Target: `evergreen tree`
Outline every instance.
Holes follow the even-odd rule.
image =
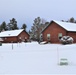
[[[73,17],[69,19],[69,22],[74,23],[75,21],[75,19]]]
[[[38,18],[35,18],[33,25],[31,29],[32,31],[32,35],[33,33],[32,38],[33,38],[37,40],[39,40],[40,30],[41,21],[40,17],[36,17]]]
[[[27,26],[26,24],[23,24],[21,28],[22,29],[26,30]]]
[[[9,22],[7,26],[8,30],[13,30],[18,29],[17,24],[17,20],[16,22],[15,18],[12,18],[12,20],[10,20],[10,24]]]
[[[0,33],[1,31],[1,24],[0,26]]]
[[[0,27],[1,32],[3,30],[7,30],[7,26],[5,21],[3,22],[2,23]]]
[[[66,20],[60,20],[63,22],[67,22],[76,23],[76,21],[72,16],[69,20],[65,21]]]
[[[69,19],[69,22],[74,23],[76,22],[76,21],[73,17]]]

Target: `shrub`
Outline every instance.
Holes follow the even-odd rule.
[[[60,40],[62,44],[72,44],[74,40],[73,39],[72,37],[68,36],[63,36]]]
[[[2,46],[2,43],[0,41],[0,46]]]
[[[61,60],[60,58],[60,63],[61,67],[63,65],[68,65],[68,60],[63,58]]]

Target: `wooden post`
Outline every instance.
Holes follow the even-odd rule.
[[[57,62],[59,66],[59,50],[57,46]]]
[[[12,42],[12,51],[13,49],[13,40]]]

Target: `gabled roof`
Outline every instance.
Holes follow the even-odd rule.
[[[65,29],[67,31],[76,32],[76,23],[63,22],[61,21],[52,20],[50,23],[42,32],[46,29],[47,29],[49,25],[53,22],[57,24],[61,27]]]
[[[57,21],[54,20],[52,21],[56,23],[68,31],[72,31],[76,32],[76,23],[71,23],[67,22]]]
[[[21,29],[19,30],[15,30],[5,31],[0,33],[0,37],[6,37],[17,36],[25,29]]]

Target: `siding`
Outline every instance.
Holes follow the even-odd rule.
[[[3,42],[6,43],[17,42],[17,37],[5,37]]]
[[[25,40],[26,41],[26,39],[29,39],[29,35],[27,33],[23,31],[23,32],[22,32],[18,35],[18,41],[20,40],[20,36],[22,40]],[[25,39],[25,38],[27,38]]]

